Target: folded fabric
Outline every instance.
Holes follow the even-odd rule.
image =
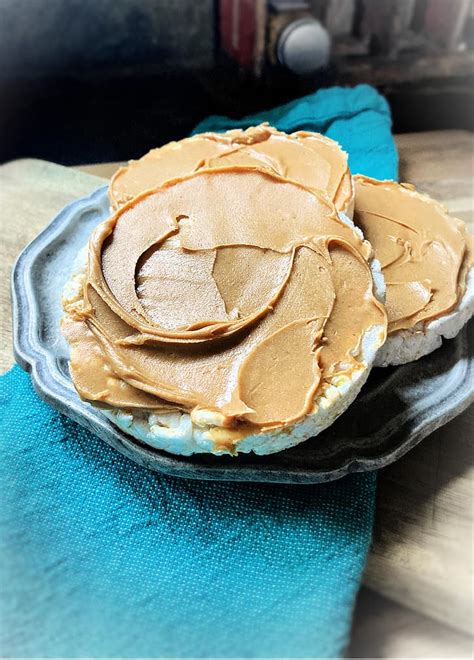
[[[246,128],[266,121],[282,131],[289,132],[304,130],[319,132],[337,141],[349,155],[349,166],[353,174],[363,174],[380,179],[396,179],[398,172],[398,155],[391,131],[391,113],[387,101],[373,87],[366,85],[359,85],[353,88],[335,87],[321,90],[269,111],[265,111],[235,120],[222,116],[210,116],[196,126],[192,134],[209,131],[222,132],[229,129],[241,127]]]
[[[371,538],[376,482],[374,473],[356,474],[327,485],[295,486],[184,481],[143,470],[43,402],[35,394],[28,375],[17,366],[0,378],[1,498],[0,527],[0,647],[4,657],[340,657],[347,645],[353,606]],[[352,89],[326,89],[283,107],[235,123],[220,117],[208,119],[195,130],[221,130],[234,125],[248,125],[266,120],[283,130],[320,130],[338,140],[349,153],[354,170],[381,177],[396,178],[397,157],[390,131],[390,115],[386,102],[373,89],[363,86]]]

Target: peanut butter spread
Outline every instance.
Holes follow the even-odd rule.
[[[463,222],[449,216],[443,206],[425,195],[417,193],[412,185],[376,180],[361,176],[354,177],[356,193],[354,221],[362,230],[366,239],[370,241],[381,264],[387,286],[386,305],[389,323],[388,334],[407,329],[449,313],[459,302],[465,291],[467,273],[472,264],[472,241]]]
[[[204,133],[152,150],[139,160],[130,162],[128,166],[118,170],[111,181],[109,192],[112,208],[116,209],[142,192],[159,186],[169,180],[204,169],[234,166],[244,166],[260,168],[326,193],[338,210],[351,212],[350,207],[353,191],[347,156],[336,142],[319,134],[300,131],[289,135],[264,124],[245,130],[237,129],[222,134]]]
[[[367,261],[371,253],[370,245],[340,219],[331,200],[315,191],[264,170],[238,166],[199,170],[140,195],[99,225],[90,239],[88,265],[81,297],[67,306],[63,329],[71,346],[71,371],[77,391],[85,399],[120,408],[165,411],[188,411],[196,424],[210,423],[225,430],[230,442],[252,431],[289,426],[313,411],[315,397],[337,375],[348,375],[366,366],[358,359],[365,332],[376,325],[384,337],[386,322],[385,308],[374,298],[372,275]]]

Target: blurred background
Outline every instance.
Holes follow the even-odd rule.
[[[335,84],[372,83],[386,95],[392,107],[395,132],[474,127],[474,4],[469,0],[255,0],[0,0],[0,161],[30,156],[67,164],[114,161],[137,157],[153,146],[187,135],[196,123],[208,114],[239,116],[279,104],[319,88]]]

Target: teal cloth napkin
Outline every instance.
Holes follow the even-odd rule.
[[[353,174],[363,174],[380,179],[396,179],[398,172],[398,155],[391,131],[391,113],[387,102],[373,87],[366,85],[359,85],[352,88],[335,87],[321,90],[269,111],[265,111],[236,120],[221,116],[210,116],[196,126],[192,134],[208,131],[221,132],[232,128],[247,127],[266,121],[282,131],[289,132],[300,130],[320,132],[337,141],[349,155],[349,165]]]
[[[74,423],[56,412],[35,395],[28,376],[18,366],[0,378],[1,500],[0,523],[0,646],[3,657],[334,657],[343,654],[348,642],[352,612],[372,533],[376,479],[374,474],[359,474],[322,486],[298,486],[197,482],[157,475],[138,467]],[[386,102],[373,89],[363,86],[352,89],[326,89],[278,109],[238,122],[212,117],[197,128],[208,130],[266,120],[284,130],[310,129],[323,132],[339,140],[350,154],[353,167],[362,172],[394,179],[398,162],[390,130],[390,114]]]

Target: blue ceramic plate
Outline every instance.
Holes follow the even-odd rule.
[[[62,314],[60,299],[63,286],[68,279],[77,253],[86,243],[91,230],[109,214],[106,188],[100,188],[92,194],[67,206],[21,253],[14,268],[12,282],[15,357],[22,367],[30,372],[34,386],[40,397],[136,462],[150,469],[186,478],[309,484],[337,479],[350,472],[372,470],[388,465],[413,447],[428,434],[460,413],[473,399],[473,369],[474,359],[472,326],[466,326],[455,340],[445,341],[442,348],[416,362],[396,368],[374,369],[356,401],[331,427],[317,437],[285,451],[270,456],[241,455],[235,458],[207,456],[178,457],[150,448],[120,431],[95,408],[80,400],[73,387],[68,369],[68,347],[60,332],[59,321]]]

